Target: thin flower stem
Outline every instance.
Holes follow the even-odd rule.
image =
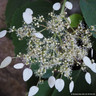
[[[60,15],[61,14],[65,13],[64,12],[65,4],[66,0],[64,0],[63,3],[61,11]]]
[[[47,28],[47,27],[43,29],[39,32],[42,32],[46,30]]]
[[[40,24],[40,26],[47,28],[45,25]]]
[[[12,59],[15,59],[20,58],[22,57],[12,57]]]
[[[65,18],[66,22],[70,24],[68,20],[67,20],[65,16],[64,15],[64,20]],[[74,33],[74,31],[75,31],[70,25],[70,27]]]
[[[37,82],[37,87],[39,84],[41,79],[41,75],[39,78],[38,84]]]

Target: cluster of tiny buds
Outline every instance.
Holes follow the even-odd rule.
[[[28,41],[27,46],[28,44],[27,53],[22,55],[21,53],[16,57],[20,57],[20,55],[23,59],[23,62],[25,62],[25,64],[35,64],[37,61],[39,67],[40,68],[36,70],[35,73],[37,76],[41,76],[46,73],[48,69],[54,70],[52,72],[56,71],[56,69],[57,67],[58,69],[57,71],[69,78],[72,79],[70,76],[72,71],[72,66],[74,66],[74,64],[77,64],[77,66],[81,66],[81,70],[85,70],[84,64],[81,60],[85,57],[84,56],[88,55],[88,51],[92,46],[90,39],[91,34],[89,29],[86,29],[83,25],[81,21],[79,25],[76,29],[71,28],[70,23],[69,21],[68,23],[68,19],[66,19],[64,14],[66,14],[66,13],[58,15],[54,14],[56,13],[51,12],[52,13],[48,13],[49,17],[50,15],[50,19],[46,21],[45,22],[45,18],[43,16],[33,17],[33,21],[32,23],[28,25],[29,24],[24,23],[23,26],[17,29],[16,30],[14,26],[11,30],[10,28],[10,32],[16,31],[16,33],[19,38],[19,40],[23,39],[24,37],[28,37]],[[44,31],[46,32],[45,30],[49,31],[49,33],[53,33],[51,34],[53,35],[48,38],[40,34]],[[37,32],[37,28],[41,27],[45,28],[38,31]],[[46,23],[44,26],[43,22]],[[68,30],[72,29],[71,30],[71,31]],[[54,69],[55,66],[56,68]]]

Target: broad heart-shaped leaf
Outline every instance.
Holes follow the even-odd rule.
[[[83,20],[83,17],[79,14],[73,14],[70,16],[69,17],[71,21],[71,25],[70,23],[71,27],[77,27],[81,20]]]
[[[44,81],[44,83],[39,85],[38,88],[39,86],[39,92],[34,96],[52,96],[52,94],[54,90],[54,88],[51,89],[48,84],[48,81]]]
[[[83,14],[85,20],[88,26],[92,25],[96,25],[96,0],[80,0],[80,4],[81,10]]]
[[[74,71],[72,75],[74,83],[74,88],[73,93],[77,93],[75,92],[80,93],[89,93],[87,92],[92,93],[96,93],[96,88],[95,84],[96,84],[96,79],[95,80],[95,82],[93,79],[92,81],[93,83],[89,85],[86,81],[85,79],[85,75],[86,73],[81,70],[77,70],[79,71]],[[91,70],[88,70],[88,72],[92,75],[94,76],[92,78],[96,78],[96,73],[95,75]]]
[[[62,78],[65,82],[65,86],[62,92],[58,92],[55,88],[56,87],[51,88],[53,89],[49,88],[48,83],[48,81],[45,81],[44,84],[40,84],[39,87],[40,90],[39,91],[35,96],[71,96],[73,92],[74,93],[92,93],[96,94],[96,74],[94,74],[89,68],[88,71],[92,76],[92,83],[90,85],[86,82],[85,77],[85,73],[81,70],[77,70],[73,71],[72,75],[74,83],[74,89],[72,93],[69,92],[69,88],[70,80],[63,76],[63,78]]]
[[[63,77],[63,78],[65,81],[65,86],[62,92],[58,92],[55,88],[56,87],[51,88],[49,87],[48,82],[49,81],[44,81],[44,83],[39,85],[39,92],[34,96],[70,96],[69,90],[69,86],[68,85],[70,82],[67,78]]]
[[[81,10],[83,14],[83,16],[88,26],[95,25],[96,25],[96,0],[80,0],[80,4]],[[93,35],[96,39],[96,32],[92,32]]]
[[[11,26],[16,26],[17,29],[18,27],[22,26],[22,22],[23,20],[22,16],[23,12],[27,9],[25,8],[31,8],[32,9],[34,13],[33,16],[44,15],[44,17],[47,17],[48,13],[52,11],[52,7],[50,3],[48,2],[43,1],[45,0],[38,0],[31,3],[28,3],[21,7],[22,8],[17,9],[13,16],[11,24]],[[13,43],[15,46],[15,53],[18,54],[19,52],[24,53],[26,53],[27,43],[26,38],[23,40],[19,41],[18,38],[15,33],[12,33]]]
[[[7,26],[9,26],[12,19],[13,14],[15,13],[16,9],[20,8],[22,5],[30,1],[31,0],[8,0],[8,1],[5,14],[6,16],[6,20]]]

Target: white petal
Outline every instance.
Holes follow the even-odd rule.
[[[17,69],[21,69],[25,66],[24,65],[23,63],[18,63],[14,65],[14,68]]]
[[[73,91],[74,87],[74,82],[72,80],[69,85],[69,89],[70,93]]]
[[[25,11],[27,14],[32,15],[33,13],[33,11],[29,8],[28,7]]]
[[[63,79],[57,79],[55,82],[55,87],[60,93],[63,89],[65,84]]]
[[[69,16],[68,18],[67,18],[70,24],[71,24],[71,20]]]
[[[42,39],[44,37],[43,34],[42,34],[39,32],[33,34],[38,38]]]
[[[90,59],[86,56],[83,58],[83,61],[87,67],[88,66],[90,69],[92,65],[92,64]]]
[[[23,79],[24,81],[28,81],[31,77],[33,75],[33,71],[31,69],[27,68],[25,70],[24,68],[23,75]]]
[[[70,11],[73,7],[73,6],[71,2],[67,1],[65,4],[65,7],[69,9]]]
[[[36,94],[39,90],[40,89],[36,86],[32,86],[29,90],[28,96],[32,96]]]
[[[57,11],[58,10],[61,8],[61,4],[58,2],[53,5],[53,9]]]
[[[7,67],[12,61],[12,57],[9,56],[7,57],[1,62],[0,67],[1,68]]]
[[[48,80],[49,87],[52,88],[54,87],[55,83],[55,77],[54,76],[50,76]]]
[[[94,63],[92,64],[90,69],[95,73],[96,73],[96,63]]]
[[[28,14],[25,12],[23,12],[23,20],[27,23],[25,24],[30,24],[32,21],[32,16]]]
[[[8,33],[6,32],[8,31],[4,30],[0,32],[0,38],[2,38]]]
[[[91,76],[89,72],[88,71],[85,75],[85,79],[88,84],[91,84]]]

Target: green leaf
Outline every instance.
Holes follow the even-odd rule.
[[[44,83],[39,85],[38,88],[39,86],[39,92],[34,96],[53,96],[51,94],[54,89],[55,88],[51,89],[50,86],[49,88],[48,81],[44,81]]]
[[[55,87],[54,90],[51,96],[71,96],[71,94],[69,92],[69,84],[70,80],[63,76],[62,80],[63,79],[65,83],[64,89],[60,92],[57,91]]]
[[[96,25],[96,0],[80,0],[80,4],[81,10],[83,14],[85,20],[88,26],[95,25]]]
[[[27,52],[27,43],[26,38],[22,40],[18,40],[18,39],[15,33],[12,33],[11,36],[13,40],[12,39],[13,43],[14,47],[15,45],[15,50],[14,51],[16,56],[19,52],[24,53],[26,54]]]
[[[12,19],[13,15],[18,8],[19,8],[24,4],[30,1],[31,0],[8,0],[8,1],[5,14],[6,18],[7,27],[8,26],[9,26]]]
[[[82,13],[86,22],[88,26],[95,25],[96,25],[96,0],[80,0],[80,5]],[[96,39],[96,32],[92,32],[93,35]]]
[[[37,63],[33,63],[31,64],[31,68],[34,72],[35,71],[39,69],[39,64],[40,66],[39,62],[35,62]]]
[[[78,23],[79,24],[82,19],[83,21],[83,17],[79,14],[72,14],[70,17],[71,21],[71,25],[70,23],[71,27],[78,27]]]
[[[67,78],[63,76],[62,79],[64,80],[65,84],[64,89],[60,92],[59,92],[54,88],[56,87],[51,88],[53,89],[49,88],[48,81],[45,81],[44,84],[39,85],[39,90],[40,88],[39,92],[34,96],[71,96],[72,93],[78,93],[82,93],[80,94],[85,93],[96,93],[96,74],[94,73],[89,69],[88,70],[88,71],[91,75],[92,79],[92,83],[90,86],[85,80],[85,72],[84,72],[81,70],[76,70],[72,72],[72,76],[74,83],[74,87],[73,91],[71,94],[69,91],[69,85],[71,81]]]
[[[95,74],[91,71],[87,71],[91,74],[92,77],[92,84],[90,85],[86,82],[85,77],[85,72],[84,72],[81,70],[77,71],[74,71],[72,75],[73,76],[74,86],[75,86],[73,92],[74,93],[95,93],[96,91],[95,92],[96,87],[93,83],[93,81],[94,83],[93,78],[95,78],[96,76],[96,74]],[[93,73],[95,76],[95,77],[93,77]],[[95,81],[96,83],[96,80]]]
[[[47,69],[46,73],[41,77],[44,78],[50,78],[48,77],[52,76],[52,70],[51,69]]]

